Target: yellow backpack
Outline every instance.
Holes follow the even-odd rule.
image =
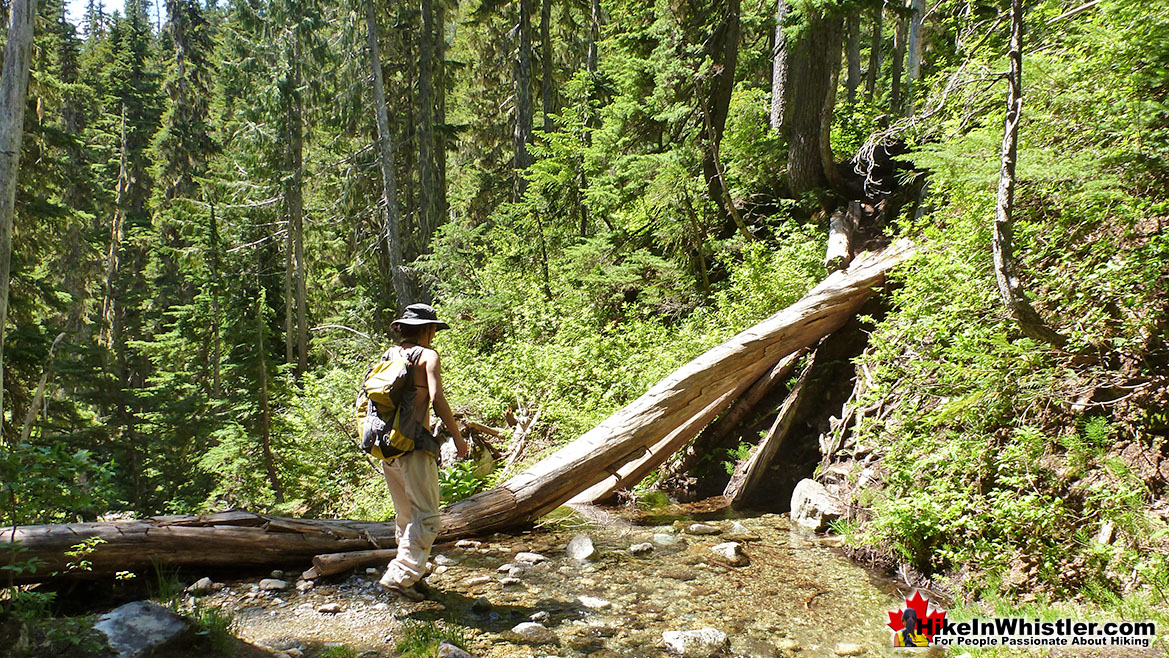
[[[390,461],[414,449],[414,439],[401,431],[400,426],[402,396],[407,386],[411,385],[415,368],[424,348],[418,345],[410,350],[390,348],[380,360],[370,366],[356,400],[357,426],[362,448],[365,452],[385,461]]]

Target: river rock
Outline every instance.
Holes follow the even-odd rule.
[[[760,540],[760,536],[738,521],[735,521],[730,529],[723,534],[723,538],[729,541],[745,542],[752,541],[756,541]]]
[[[535,564],[546,561],[548,558],[538,553],[530,552],[519,552],[514,558],[516,562],[522,562],[531,564]]]
[[[288,583],[284,580],[272,578],[264,579],[259,582],[259,588],[263,591],[281,591],[288,588]]]
[[[497,571],[501,573],[508,573],[511,569],[515,567],[515,565],[511,563],[504,563],[498,567]]]
[[[515,578],[522,578],[528,571],[527,567],[519,566],[512,566],[507,570],[508,577]]]
[[[782,638],[776,641],[775,646],[776,649],[779,653],[779,655],[785,658],[793,656],[802,649],[802,648],[797,641],[791,638]]]
[[[667,648],[670,652],[683,658],[707,658],[714,655],[723,649],[727,643],[727,635],[721,631],[711,628],[683,631],[669,631],[663,632],[662,636]]]
[[[550,612],[541,610],[543,611],[538,611],[532,614],[529,618],[530,621],[542,623],[550,618]]]
[[[215,590],[215,583],[208,577],[204,577],[187,587],[185,591],[191,594],[198,596],[204,595],[210,593]]]
[[[579,602],[585,607],[592,609],[605,609],[611,607],[612,603],[607,600],[595,597],[584,595],[578,597]]]
[[[110,647],[119,658],[136,658],[147,655],[164,646],[177,641],[186,635],[190,628],[189,622],[167,609],[155,603],[147,601],[137,601],[122,606],[102,616],[94,625],[94,629],[104,634]]]
[[[436,653],[437,658],[474,658],[471,654],[448,642],[444,641],[439,646]]]
[[[717,527],[709,524],[701,523],[694,523],[686,528],[686,533],[694,535],[713,535],[718,534],[722,531]]]
[[[285,579],[285,572],[281,570],[273,570],[270,574],[270,578],[275,579]]]
[[[551,644],[557,641],[556,635],[552,631],[541,624],[534,622],[522,622],[511,629],[510,632],[516,640],[524,643],[535,644]]]
[[[493,609],[493,605],[485,596],[481,596],[471,605],[471,611],[480,614],[484,614],[491,611]]]
[[[569,557],[575,560],[582,561],[590,559],[596,552],[593,541],[588,535],[578,534],[572,538],[567,547],[566,551]]]
[[[463,581],[463,585],[468,588],[487,583],[493,580],[488,576],[479,575],[467,578]]]
[[[302,593],[307,592],[311,590],[315,587],[315,583],[310,580],[299,580],[295,586],[296,590]]]
[[[834,650],[834,654],[840,656],[858,656],[863,654],[867,651],[863,646],[852,643],[838,643]]]
[[[630,553],[634,555],[644,555],[650,553],[654,550],[654,544],[649,542],[636,544],[630,547]]]
[[[474,540],[462,539],[464,540],[458,540],[455,545],[457,549],[475,549],[479,548],[482,544],[482,542]]]
[[[666,547],[676,545],[684,541],[682,539],[672,534],[666,533],[655,533],[652,538],[652,542],[656,545]]]
[[[843,510],[836,497],[821,484],[810,479],[803,479],[796,486],[792,494],[791,503],[791,518],[792,522],[810,530],[818,532],[825,530],[830,522],[840,517]]]
[[[743,551],[741,544],[737,542],[727,542],[712,546],[710,550],[732,566],[745,566],[749,563],[749,559]]]
[[[499,581],[502,586],[513,586],[518,585],[522,583],[521,579],[512,577],[504,577]]]
[[[444,554],[441,554],[434,556],[433,560],[436,565],[450,567],[458,564],[459,560]]]
[[[340,613],[343,609],[340,603],[335,602],[331,602],[320,605],[317,609],[318,613],[333,614]]]

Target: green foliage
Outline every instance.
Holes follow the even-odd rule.
[[[435,656],[438,646],[444,642],[449,642],[454,645],[465,649],[467,642],[466,634],[462,627],[452,623],[407,619],[402,623],[400,639],[396,642],[395,649],[403,658],[429,658]]]
[[[236,643],[235,635],[238,630],[239,622],[232,611],[196,600],[194,609],[187,614],[196,627],[196,634],[205,638],[212,652],[221,655],[228,655]]]
[[[738,464],[749,457],[753,446],[745,442],[741,442],[735,447],[727,452],[729,459],[722,462],[723,467],[728,475],[733,475]]]
[[[475,475],[476,464],[468,460],[453,463],[450,467],[441,470],[439,476],[440,481],[441,501],[444,506],[471,496],[484,488],[486,482]]]

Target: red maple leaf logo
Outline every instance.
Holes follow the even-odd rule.
[[[919,621],[919,628],[921,633],[932,642],[935,633],[941,630],[946,611],[934,606],[915,589],[912,597],[905,599],[906,606],[894,611],[888,611],[889,621],[887,625],[894,633],[904,630],[904,625],[902,616],[905,609],[913,609]]]

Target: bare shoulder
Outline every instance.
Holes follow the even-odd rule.
[[[419,358],[419,363],[429,368],[432,367],[438,367],[440,363],[440,358],[437,352],[430,348],[424,347]]]

